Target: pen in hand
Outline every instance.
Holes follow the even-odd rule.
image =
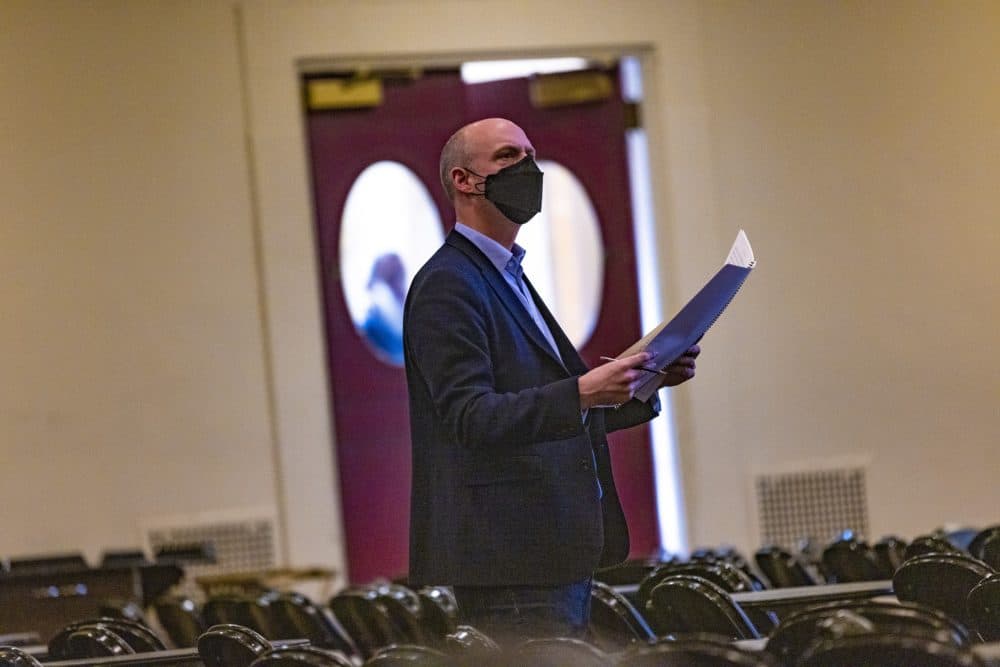
[[[637,366],[636,369],[658,374],[663,375],[669,375],[666,371],[661,370],[642,366]],[[605,356],[601,356],[599,359],[607,361],[616,361],[619,360],[614,358]]]

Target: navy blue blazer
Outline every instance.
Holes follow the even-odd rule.
[[[404,343],[412,439],[412,480],[409,580],[413,585],[544,585],[570,583],[590,576],[596,567],[624,561],[629,549],[627,527],[614,486],[606,433],[645,422],[657,414],[654,406],[634,400],[617,409],[590,409],[585,424],[581,418],[577,378],[589,370],[532,287],[527,285],[556,341],[562,360],[558,359],[520,301],[488,258],[465,237],[454,231],[414,278],[407,297],[404,319]]]

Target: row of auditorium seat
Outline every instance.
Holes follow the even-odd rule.
[[[833,665],[859,651],[907,656],[886,664],[985,664],[973,649],[982,642],[1000,642],[1000,575],[992,564],[973,555],[989,557],[1000,527],[970,533],[962,542],[940,534],[920,537],[907,544],[893,538],[894,565],[889,580],[897,600],[843,599],[797,610],[789,606],[743,605],[738,601],[762,593],[782,595],[780,579],[764,567],[778,560],[799,565],[813,576],[806,586],[836,582],[823,590],[847,590],[851,582],[885,578],[850,576],[856,557],[875,564],[874,550],[853,535],[842,535],[823,550],[821,559],[810,560],[770,546],[754,554],[755,569],[735,550],[701,550],[685,561],[634,562],[600,572],[594,586],[591,636],[588,642],[566,639],[536,640],[501,652],[480,631],[458,624],[457,605],[447,589],[431,588],[414,591],[400,584],[384,583],[346,589],[321,606],[298,594],[269,592],[259,595],[212,596],[202,606],[185,599],[163,598],[154,607],[159,624],[170,635],[170,643],[146,636],[136,628],[111,627],[109,619],[71,625],[49,643],[49,658],[72,658],[81,654],[65,648],[75,643],[97,653],[117,644],[124,656],[145,640],[144,651],[163,653],[167,644],[195,649],[202,664],[210,664],[210,638],[226,634],[229,642],[259,643],[257,652],[241,654],[245,665],[264,658],[289,661],[261,664],[396,665],[468,663],[470,654],[478,667],[494,664],[650,665],[691,664]],[[943,662],[913,662],[921,651],[938,656]],[[309,646],[275,644],[290,637],[308,640]],[[714,653],[713,662],[699,662],[693,656]],[[0,653],[0,667],[30,663],[5,662]],[[754,652],[735,645],[756,644]]]
[[[637,605],[657,635],[697,632],[711,632],[734,640],[759,639],[775,632],[784,619],[766,608],[743,609],[734,599],[735,590],[728,588],[716,576],[720,566],[714,565],[698,574],[694,571],[684,574],[657,573],[639,584]],[[1000,641],[1000,574],[984,563],[965,554],[951,553],[933,553],[916,556],[904,562],[893,575],[891,588],[897,600],[916,604],[937,610],[963,626],[975,641]]]
[[[271,640],[289,637],[305,637],[315,646],[337,650],[349,656],[367,659],[390,645],[421,645],[441,649],[455,641],[454,633],[460,630],[457,604],[449,589],[430,587],[414,591],[400,584],[383,583],[346,589],[330,599],[325,609],[300,594],[269,592],[258,595],[227,595],[210,597],[200,608],[187,598],[164,598],[154,605],[157,618],[176,646],[194,646],[200,633],[209,625],[229,623],[251,628]],[[617,651],[632,643],[656,641],[657,634],[630,600],[607,584],[594,582],[591,629],[593,644],[611,651]]]
[[[672,641],[662,648],[663,639],[707,634],[725,642],[768,638],[766,652],[754,654],[755,664],[800,664],[809,656],[846,649],[836,641],[847,636],[854,648],[876,643],[883,649],[903,652],[929,649],[952,656],[972,655],[968,647],[984,638],[993,640],[1000,631],[1000,618],[978,620],[951,606],[957,600],[980,594],[984,609],[1000,609],[1000,575],[970,556],[944,553],[916,555],[903,563],[892,579],[899,601],[844,600],[767,618],[771,626],[763,633],[731,597],[720,574],[737,570],[727,562],[674,564],[679,573],[665,575],[644,594],[641,581],[636,596],[649,595],[641,612],[624,596],[600,581],[595,586],[593,635],[586,647],[569,640],[519,647],[519,652],[573,653],[573,664],[611,664],[611,660],[646,659],[666,660],[660,655],[694,648]],[[317,648],[332,649],[353,662],[380,660],[371,664],[392,664],[389,659],[402,660],[399,646],[406,646],[406,661],[442,660],[458,646],[486,649],[493,645],[479,633],[456,625],[453,602],[444,590],[413,592],[398,584],[384,584],[345,591],[330,601],[330,608],[343,622],[337,645],[333,634],[319,635],[305,626],[293,635],[307,637]],[[255,598],[213,598],[202,611],[208,616],[219,615],[219,608],[240,602],[231,613],[243,615],[242,621],[274,636],[282,636],[274,603],[282,596],[269,594]],[[447,620],[441,627],[429,622],[420,608],[438,609]],[[312,605],[300,595],[292,606],[300,609]],[[510,660],[510,654],[497,655],[495,660]],[[314,604],[310,612],[325,617]],[[741,586],[746,587],[746,579],[733,578]],[[442,596],[431,604],[431,592]],[[819,642],[830,644],[820,651]],[[726,652],[739,652],[730,645]],[[464,645],[456,637],[464,636]]]
[[[234,624],[250,628],[271,640],[298,636],[308,639],[312,645],[339,651],[351,657],[369,658],[380,648],[394,644],[438,645],[457,628],[457,605],[447,588],[430,588],[414,591],[402,585],[385,582],[370,586],[349,588],[332,597],[325,609],[300,593],[271,591],[260,594],[232,594],[212,596],[200,606],[188,598],[163,598],[153,605],[160,624],[176,646],[193,647],[202,633],[209,625]]]
[[[614,653],[578,639],[558,638],[526,641],[502,651],[486,636],[472,628],[459,626],[439,647],[395,644],[380,648],[366,660],[299,642],[271,642],[251,629],[235,625],[215,625],[198,638],[196,651],[170,655],[152,632],[133,623],[112,619],[100,619],[72,624],[50,641],[48,658],[70,660],[59,665],[79,667],[92,664],[129,666],[158,664],[175,666],[204,665],[211,667],[272,667],[276,665],[314,665],[320,667],[514,667],[645,667],[683,665],[688,667],[742,665],[770,667],[815,667],[859,665],[889,667],[976,667],[999,664],[979,657],[964,626],[942,613],[919,603],[869,600],[835,602],[800,610],[782,619],[763,647],[738,646],[717,635],[691,633],[684,636],[669,636],[632,644]],[[0,667],[35,667],[44,664],[19,649],[1,648]]]
[[[122,630],[111,618],[76,624],[70,635],[75,658],[50,664],[62,667],[89,667],[96,665],[130,667],[156,665],[175,667],[304,667],[645,667],[661,665],[746,665],[772,667],[779,665],[770,654],[742,649],[713,638],[692,638],[630,647],[616,656],[579,639],[553,638],[528,640],[502,651],[488,638],[469,627],[456,632],[452,646],[442,649],[416,645],[393,645],[381,649],[363,663],[339,652],[294,642],[270,642],[251,629],[233,625],[214,626],[199,638],[196,650],[146,652],[143,639],[138,642],[139,653],[128,643],[136,639],[131,629]],[[46,664],[22,649],[3,647],[0,651],[0,667],[42,667]]]
[[[818,554],[812,554],[805,547],[794,553],[784,547],[771,545],[760,548],[754,554],[752,567],[740,553],[732,548],[695,550],[688,560],[681,562],[676,559],[634,560],[600,571],[596,577],[612,585],[638,582],[655,569],[681,564],[727,563],[744,572],[754,590],[864,581],[889,580],[904,560],[925,553],[966,553],[1000,570],[1000,524],[981,529],[964,529],[947,532],[937,531],[918,536],[909,542],[894,536],[887,536],[870,545],[850,531],[845,531],[823,547]]]
[[[634,602],[657,634],[692,631],[707,628],[736,640],[757,638],[769,634],[778,620],[774,612],[758,608],[742,610],[728,600],[730,595],[764,590],[777,582],[777,588],[787,587],[791,582],[800,586],[815,586],[821,582],[815,578],[794,578],[808,571],[800,558],[776,547],[758,550],[754,559],[763,576],[758,576],[737,552],[701,552],[687,562],[668,561],[640,570],[634,562],[609,573],[619,582],[623,572],[629,572],[640,581],[629,590]],[[822,556],[828,583],[843,583],[889,579],[898,598],[921,603],[940,609],[971,628],[985,640],[1000,641],[1000,607],[995,600],[997,583],[994,577],[1000,563],[992,557],[991,546],[1000,543],[1000,526],[983,530],[970,532],[965,540],[957,543],[942,534],[921,536],[908,544],[894,538],[882,542],[892,544],[896,564],[889,570],[865,570],[862,564],[875,567],[874,550],[853,535],[843,535],[825,548]],[[715,625],[706,625],[707,616],[716,620]]]

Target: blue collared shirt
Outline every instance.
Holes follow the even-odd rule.
[[[526,252],[524,248],[515,243],[510,251],[495,240],[460,222],[456,222],[455,229],[482,251],[495,267],[518,298],[550,346],[557,358],[561,359],[554,337],[526,287],[520,279],[521,271],[521,263]]]

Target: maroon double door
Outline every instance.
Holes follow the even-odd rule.
[[[405,372],[376,358],[359,334],[348,312],[339,269],[341,220],[350,188],[365,167],[383,160],[397,161],[410,169],[431,193],[447,233],[453,225],[453,212],[438,183],[438,158],[444,141],[462,124],[484,117],[505,116],[524,128],[541,158],[553,160],[569,168],[584,186],[598,217],[605,254],[604,279],[601,307],[593,334],[579,352],[588,364],[597,365],[601,355],[615,355],[636,340],[641,333],[625,138],[625,106],[618,95],[599,103],[548,109],[534,109],[529,99],[528,79],[465,85],[457,71],[430,72],[415,80],[384,82],[384,103],[372,109],[307,113],[307,128],[315,201],[317,239],[325,317],[327,352],[343,518],[350,581],[356,583],[403,575],[407,569],[410,474],[410,449]],[[620,497],[629,523],[633,556],[648,555],[659,547],[648,428],[641,427],[611,436],[612,457]]]

